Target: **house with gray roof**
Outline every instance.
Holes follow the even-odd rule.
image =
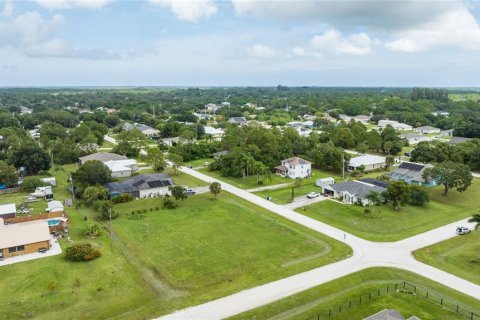
[[[471,138],[461,137],[453,137],[449,142],[449,143],[454,145],[464,142],[471,140]]]
[[[364,206],[370,204],[370,201],[365,197],[372,192],[376,192],[381,193],[388,190],[384,187],[363,181],[353,180],[333,184],[323,187],[323,192],[328,195],[340,200],[345,203],[350,204],[360,204]]]
[[[135,124],[135,128],[139,130],[148,138],[155,138],[159,136],[160,131],[147,125],[141,124]]]
[[[228,120],[228,123],[244,126],[247,125],[247,121],[245,117],[233,117]]]
[[[436,185],[436,181],[426,181],[423,177],[424,171],[428,168],[434,167],[430,164],[422,164],[410,162],[403,162],[391,172],[390,172],[385,175],[392,180],[399,181],[404,181],[409,184],[421,185],[430,187]]]
[[[128,159],[126,156],[120,155],[113,153],[96,153],[88,155],[79,158],[79,160],[80,164],[84,164],[85,162],[93,160],[97,160],[102,162],[122,160],[126,160]]]
[[[441,130],[438,128],[430,126],[423,126],[415,128],[414,127],[413,131],[418,133],[427,134],[435,134],[440,133]]]
[[[391,309],[385,309],[362,320],[405,320],[405,317],[402,316],[397,310]],[[422,320],[419,318],[414,316],[407,319],[406,320]]]
[[[170,187],[175,185],[175,183],[169,175],[165,173],[158,173],[156,174],[145,174],[132,177],[121,182],[112,182],[105,185],[109,192],[110,198],[114,198],[122,194],[129,194],[136,198],[151,198],[165,195],[170,193],[169,188]]]

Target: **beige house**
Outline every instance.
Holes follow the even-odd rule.
[[[51,245],[50,244],[51,237],[47,221],[43,220],[12,224],[4,226],[3,219],[0,219],[0,259],[21,255],[37,252],[40,249],[49,249]]]

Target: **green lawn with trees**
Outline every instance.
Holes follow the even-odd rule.
[[[341,278],[258,308],[230,318],[231,319],[327,319],[362,319],[385,309],[397,309],[405,318],[416,316],[424,320],[459,320],[466,319],[455,312],[457,303],[462,310],[470,310],[480,314],[480,306],[477,299],[469,297],[410,272],[389,268],[370,268]],[[406,281],[417,287],[417,294],[394,292],[395,283],[400,283]],[[444,297],[444,303],[449,305],[452,309],[440,306],[440,297]],[[338,313],[338,306],[343,305],[342,313]],[[350,299],[354,302],[351,309],[348,308]],[[377,297],[377,291],[382,288],[381,295]],[[362,304],[358,304],[360,295],[363,299]],[[425,298],[427,290],[429,294],[429,300]],[[388,295],[386,291],[387,284],[390,288]],[[329,309],[333,316],[329,318]],[[368,293],[371,293],[371,299],[368,298]]]
[[[152,272],[153,281],[160,295],[171,299],[164,299],[158,304],[156,312],[160,314],[178,308],[211,300],[250,287],[265,283],[339,260],[349,255],[351,250],[343,244],[276,216],[241,199],[222,191],[214,201],[211,194],[195,195],[183,201],[177,201],[178,207],[172,210],[162,210],[160,199],[148,199],[115,205],[115,209],[120,212],[120,217],[112,222],[118,241],[116,241],[130,261],[134,261]]]
[[[459,192],[455,190],[450,191],[447,196],[443,195],[443,186],[438,186],[430,190],[430,197],[431,201],[424,206],[420,207],[408,205],[396,211],[391,204],[370,207],[371,212],[367,214],[364,212],[365,208],[357,205],[348,205],[333,201],[325,201],[308,206],[304,209],[297,209],[298,212],[336,227],[363,238],[374,241],[396,241],[470,216],[478,210],[477,196],[480,192],[480,182],[475,178],[472,184],[465,192]]]
[[[480,230],[469,234],[456,237],[431,246],[420,249],[414,252],[414,256],[418,260],[431,265],[437,268],[448,272],[473,282],[480,284]]]
[[[273,174],[268,178],[262,179],[261,177],[259,178],[263,181],[263,185],[258,183],[259,180],[256,175],[252,175],[244,177],[226,177],[222,176],[218,171],[211,171],[206,168],[202,169],[198,171],[219,180],[224,181],[237,187],[244,189],[249,189],[278,184],[289,183],[293,183],[292,179],[281,177],[277,175]]]

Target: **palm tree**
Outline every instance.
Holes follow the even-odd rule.
[[[475,227],[474,228],[475,230],[480,227],[480,214],[474,214],[473,213],[472,218],[471,218],[467,221],[471,223],[476,223]]]

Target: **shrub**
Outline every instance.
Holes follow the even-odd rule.
[[[165,195],[163,199],[163,208],[166,209],[174,209],[178,206],[177,205],[173,199],[168,195]]]
[[[87,223],[89,224],[84,228],[81,230],[81,234],[86,237],[95,238],[99,237],[102,234],[101,229],[99,225],[91,223]]]
[[[120,194],[120,195],[112,199],[112,201],[114,204],[130,202],[131,201],[134,199],[132,195],[128,194]]]
[[[75,262],[89,261],[97,258],[101,256],[101,252],[98,250],[92,247],[92,245],[88,243],[79,243],[69,247],[65,250],[65,256],[67,260]]]
[[[110,212],[111,214],[111,218],[114,219],[118,217],[118,212],[113,209],[113,204],[111,201],[107,200],[98,200],[93,203],[93,207],[95,211],[97,211],[98,215],[100,219],[106,220],[110,219]]]
[[[422,206],[426,204],[426,203],[430,201],[429,196],[427,190],[423,187],[415,185],[411,185],[409,188],[408,195],[408,203],[411,205],[418,206]]]
[[[31,177],[25,177],[25,178],[21,185],[22,191],[27,192],[33,192],[38,187],[46,185],[37,177],[29,176]]]
[[[100,200],[107,200],[108,198],[108,191],[105,187],[101,186],[90,186],[86,188],[85,189],[83,193],[82,198],[84,202],[87,206],[92,206],[95,201]]]

